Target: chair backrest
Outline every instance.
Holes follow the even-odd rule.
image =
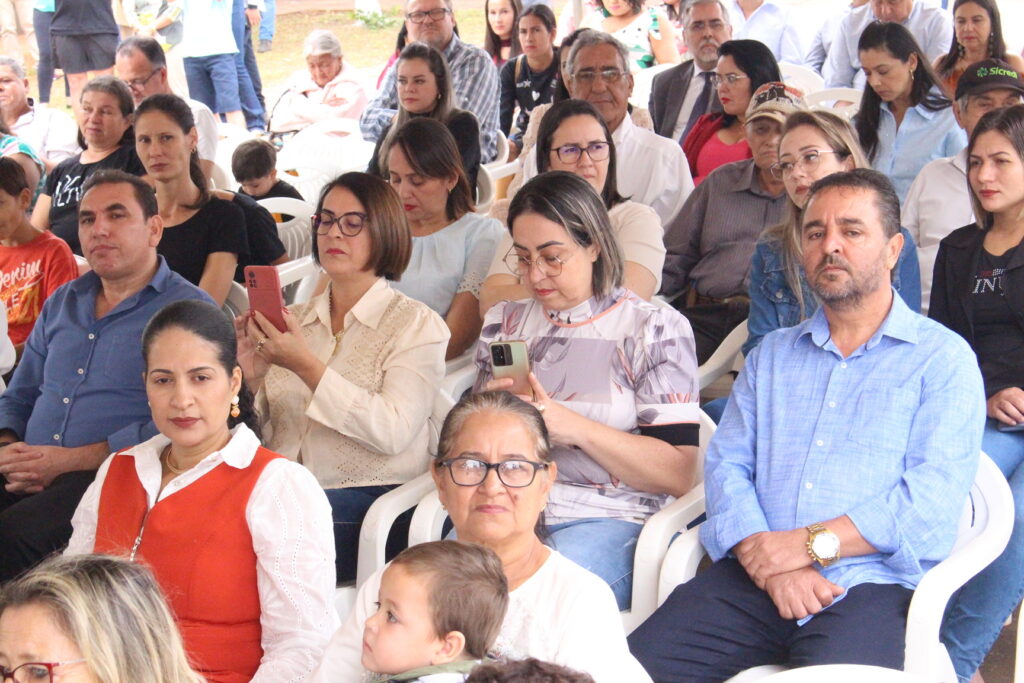
[[[727,373],[733,370],[738,359],[742,359],[742,347],[748,336],[747,321],[745,320],[730,332],[708,360],[698,368],[699,388],[702,390]]]
[[[237,188],[233,181],[233,177],[231,173],[223,168],[220,164],[215,163],[212,167],[210,181],[214,189],[233,191]]]
[[[823,90],[825,86],[825,80],[815,71],[807,67],[784,62],[780,62],[778,66],[783,77],[784,82],[803,91],[805,97],[810,94]]]
[[[285,143],[278,155],[278,168],[301,167],[316,169],[331,178],[348,171],[363,171],[367,168],[376,144],[364,140],[359,130],[357,122],[351,119],[331,118],[310,125],[297,133]]]
[[[509,140],[501,130],[497,130],[497,143],[496,155],[493,160],[481,166],[488,168],[500,166],[507,162],[510,150]]]
[[[321,190],[334,177],[325,171],[307,166],[298,166],[282,165],[279,158],[277,167],[280,177],[296,188],[306,201],[315,207],[318,201]]]
[[[482,215],[488,215],[489,210],[495,199],[495,183],[486,166],[481,166],[479,170],[477,178],[476,199],[476,213]]]
[[[273,197],[259,200],[259,204],[268,210],[276,218],[282,215],[288,215],[292,216],[291,220],[278,223],[278,234],[284,245],[290,259],[295,260],[308,255],[311,251],[311,216],[315,210],[314,206],[305,201],[287,197]]]
[[[311,256],[306,256],[284,263],[276,267],[281,285],[284,292],[284,300],[286,305],[291,305],[295,303],[304,303],[308,298],[302,301],[297,301],[301,285],[308,280],[315,283],[319,276],[321,269]]]
[[[853,88],[844,88],[828,88],[810,94],[805,97],[805,102],[810,109],[826,109],[845,116],[849,118],[858,111],[864,91]]]
[[[245,288],[242,284],[232,281],[228,294],[222,309],[228,316],[233,318],[248,312],[249,308],[249,302],[247,293]]]

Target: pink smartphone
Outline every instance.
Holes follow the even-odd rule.
[[[246,287],[251,311],[258,311],[266,317],[279,331],[284,332],[288,329],[284,317],[284,303],[278,275],[276,268],[272,266],[247,266],[244,270]]]

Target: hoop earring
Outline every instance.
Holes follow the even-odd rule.
[[[230,413],[231,417],[237,419],[240,415],[239,400],[239,396],[235,395],[231,401],[231,406]]]

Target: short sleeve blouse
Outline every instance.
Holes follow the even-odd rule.
[[[647,302],[620,286],[605,298],[594,297],[567,311],[547,311],[533,299],[499,303],[487,313],[475,354],[478,373],[474,389],[478,391],[492,378],[488,343],[498,340],[526,340],[531,368],[551,398],[589,419],[627,432],[652,435],[674,445],[697,445],[699,388],[693,334],[687,319],[673,309]],[[643,521],[669,501],[667,495],[638,491],[619,481],[579,448],[557,443],[551,453],[558,465],[558,481],[551,492],[545,514],[549,524],[598,517]]]
[[[190,218],[174,226],[165,226],[157,251],[164,256],[170,268],[193,284],[199,286],[208,256],[217,252],[226,252],[241,256],[247,255],[249,251],[246,235],[245,218],[241,209],[230,201],[213,197]]]
[[[392,283],[393,288],[427,305],[442,317],[446,316],[455,295],[466,291],[479,298],[480,288],[504,231],[499,221],[472,213],[468,213],[452,224],[430,235],[413,238],[413,247],[410,262],[399,281]]]

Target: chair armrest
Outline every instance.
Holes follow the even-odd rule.
[[[426,494],[434,490],[434,483],[429,471],[379,497],[370,507],[361,526],[357,562],[357,576],[356,587],[361,586],[371,574],[385,565],[385,552],[388,535],[397,517],[409,509],[417,506]]]
[[[657,605],[660,606],[676,586],[691,579],[696,575],[698,567],[706,552],[700,542],[699,535],[699,527],[695,527],[686,531],[672,543],[667,552],[662,565],[658,583]]]
[[[635,552],[632,591],[632,600],[628,620],[624,617],[627,633],[649,617],[660,603],[658,599],[658,584],[660,571],[675,534],[685,532],[686,526],[702,514],[705,510],[703,485],[698,485],[688,493],[675,500],[647,520],[638,539]]]

